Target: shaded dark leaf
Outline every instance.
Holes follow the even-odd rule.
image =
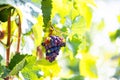
[[[0,56],[0,63],[2,59],[3,59],[1,55]]]
[[[24,59],[27,55],[21,55],[17,53],[14,57],[13,55],[13,58],[12,58],[8,67],[11,71],[18,63]]]
[[[9,5],[6,4],[1,5],[0,9],[2,9],[2,10],[0,11],[0,21],[5,22],[8,20],[9,13],[11,12],[11,10],[15,8]],[[5,6],[7,6],[6,8]],[[5,7],[5,8],[4,7]],[[3,8],[3,9],[2,8]]]
[[[26,64],[26,60],[24,59],[17,64],[16,65],[10,72],[8,76],[19,74],[17,73],[22,70]]]
[[[7,77],[8,73],[9,75],[10,70],[4,66],[0,67],[2,68],[3,74],[0,76],[3,78]]]
[[[42,7],[41,7],[43,15],[44,26],[46,27],[49,21],[50,21],[51,15],[50,17],[51,13],[52,5],[52,0],[42,0],[41,5],[42,3]]]

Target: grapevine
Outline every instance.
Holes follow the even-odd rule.
[[[5,34],[5,32],[1,30],[0,31],[0,40],[4,38]]]

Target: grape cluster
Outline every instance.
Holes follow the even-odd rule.
[[[57,56],[58,55],[59,55],[60,48],[64,46],[65,46],[65,42],[62,40],[64,39],[58,36],[53,36],[53,35],[49,37],[45,39],[45,40],[42,44],[43,47],[44,45],[46,52],[46,59],[50,61],[48,62],[53,62]]]

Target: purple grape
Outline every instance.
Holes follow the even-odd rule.
[[[55,57],[51,57],[49,60],[49,62],[53,62],[55,59]]]
[[[53,52],[54,50],[54,48],[51,48],[50,51]]]
[[[48,45],[49,49],[53,46],[49,45]]]
[[[46,56],[52,57],[53,55],[53,53],[46,53]]]
[[[54,51],[56,51],[56,47],[53,47]]]
[[[59,52],[55,52],[57,58],[57,55],[59,55]]]
[[[56,59],[57,55],[59,55],[60,48],[64,46],[65,46],[65,42],[63,42],[63,39],[58,36],[50,36],[50,40],[48,37],[46,41],[42,43],[42,46],[44,46],[46,50],[46,59],[50,61],[48,62],[52,62]]]
[[[54,47],[55,45],[55,43],[53,42],[51,42],[51,46]]]
[[[47,46],[45,46],[45,49],[48,50],[50,48]]]
[[[50,36],[51,40],[53,40],[53,42],[56,38],[56,36]]]

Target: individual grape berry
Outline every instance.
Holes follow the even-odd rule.
[[[46,56],[52,56],[52,53],[48,53],[47,51]]]
[[[48,50],[50,48],[47,46],[45,46],[46,50]]]
[[[49,50],[52,46],[53,45],[48,45]]]
[[[50,48],[50,51],[53,52],[54,50],[54,48]]]
[[[55,45],[56,44],[52,41],[50,41],[51,46],[54,47]]]
[[[55,59],[55,57],[51,57],[49,60],[49,62],[53,62]]]
[[[61,47],[65,47],[65,42],[62,40],[64,39],[58,36],[54,36],[50,35],[52,36],[46,38],[45,40],[42,44],[42,46],[44,46],[46,50],[46,60],[49,60],[49,62],[53,62],[57,56],[58,54],[59,56],[59,52]]]

